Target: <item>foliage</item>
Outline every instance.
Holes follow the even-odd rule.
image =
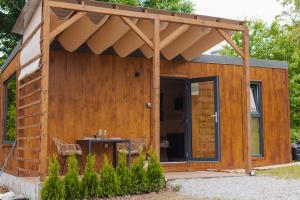
[[[191,13],[194,11],[194,5],[191,0],[99,0],[101,1],[114,3],[130,5],[136,6],[140,6],[148,8],[163,9],[172,11],[176,12]]]
[[[148,191],[147,184],[146,170],[144,167],[145,160],[145,156],[143,152],[141,150],[137,159],[133,164],[131,170],[131,180],[132,185],[131,190],[131,194],[139,194],[144,193]]]
[[[89,154],[87,157],[85,168],[81,183],[81,189],[82,195],[84,198],[95,197],[97,196],[98,184],[98,176],[96,172],[94,167],[95,161],[95,155],[93,155]]]
[[[88,155],[83,176],[81,180],[79,178],[79,171],[77,159],[74,155],[69,157],[67,161],[68,169],[65,178],[59,177],[59,171],[60,167],[55,155],[51,157],[49,168],[49,175],[41,191],[41,198],[44,200],[78,199],[89,199],[98,197],[103,198],[107,198],[115,196],[134,194],[141,194],[149,192],[159,192],[165,185],[163,171],[156,154],[152,150],[149,154],[148,160],[145,159],[144,153],[140,152],[139,156],[133,164],[131,169],[127,168],[126,163],[126,158],[124,154],[119,155],[118,164],[116,170],[111,164],[106,156],[105,156],[103,165],[100,171],[99,177],[94,167],[95,161],[95,155]]]
[[[64,184],[60,178],[59,177],[59,172],[60,166],[56,156],[52,156],[50,160],[49,169],[49,175],[41,190],[41,199],[44,200],[58,200],[65,199],[65,189]]]
[[[300,131],[295,129],[292,129],[291,132],[291,141],[292,143],[296,143],[296,142],[300,141]]]
[[[118,159],[118,165],[116,169],[116,172],[120,181],[120,193],[118,194],[123,195],[129,194],[131,193],[130,190],[132,186],[131,183],[131,173],[130,169],[126,166],[126,155],[124,154],[119,154]]]
[[[67,172],[65,177],[64,180],[66,199],[72,200],[76,199],[80,199],[81,197],[80,189],[79,172],[78,162],[76,157],[77,156],[73,155],[69,157],[68,158],[67,163],[68,169],[67,167]]]
[[[5,138],[6,141],[13,141],[15,140],[16,132],[16,77],[14,76],[5,83],[5,86],[7,90],[6,103],[7,108],[6,115],[5,129],[6,133]]]
[[[102,168],[100,172],[100,176],[99,193],[101,197],[106,197],[104,198],[111,197],[118,195],[120,191],[120,182],[119,178],[116,173],[115,170],[112,165],[109,161],[106,155],[104,157],[104,162]]]
[[[140,1],[138,0],[99,0],[101,1],[114,3],[121,4],[136,6],[139,6],[140,5]]]
[[[194,10],[194,4],[189,0],[144,0],[142,3],[143,6],[146,7],[159,9],[163,9],[177,12],[190,13],[192,13]]]
[[[153,151],[152,149],[149,153],[148,164],[146,175],[147,179],[148,186],[147,187],[149,192],[157,192],[164,188],[165,184],[165,180],[162,167],[161,166],[157,156]]]
[[[0,0],[0,65],[2,65],[4,61],[16,45],[20,38],[20,36],[15,34],[11,33],[11,31],[21,11],[21,9],[24,5],[25,4],[25,0]]]

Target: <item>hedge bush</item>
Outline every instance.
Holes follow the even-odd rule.
[[[41,190],[41,199],[44,200],[60,200],[65,199],[65,189],[63,181],[60,179],[59,174],[60,166],[56,156],[54,155],[50,158],[49,169],[49,175],[44,184]]]
[[[93,155],[89,154],[87,157],[85,168],[81,183],[81,188],[82,196],[85,198],[90,198],[97,197],[98,191],[98,184],[99,184],[98,180],[98,176],[94,167],[95,161],[95,155]]]
[[[82,179],[79,179],[79,174],[78,163],[76,157],[72,156],[68,158],[68,167],[67,174],[63,180],[59,175],[59,169],[60,167],[58,162],[56,156],[52,156],[49,167],[49,175],[41,191],[41,196],[42,200],[80,199],[86,199],[98,197],[105,198],[116,196],[134,194],[141,194],[151,192],[157,192],[164,188],[165,182],[163,171],[157,156],[153,151],[150,151],[148,157],[146,158],[145,154],[141,152],[137,159],[133,163],[131,168],[127,168],[125,155],[120,154],[118,160],[118,165],[116,169],[114,169],[106,155],[105,157],[103,165],[98,175],[94,167],[95,161],[95,155],[88,155]]]
[[[109,161],[106,155],[104,157],[104,162],[101,171],[100,170],[99,192],[98,196],[107,198],[110,197],[116,196],[119,194],[120,190],[120,182],[119,178],[116,173],[116,172],[112,165]]]
[[[64,179],[65,191],[66,199],[71,200],[77,199],[81,199],[80,187],[79,174],[79,170],[78,163],[77,159],[75,155],[73,155],[69,157],[67,161],[67,171],[66,175]]]
[[[126,164],[126,155],[124,154],[119,154],[118,161],[118,165],[116,169],[116,171],[118,178],[120,181],[120,190],[119,195],[123,196],[124,195],[131,194],[131,190],[132,186],[131,181],[131,172],[129,168],[128,168]]]
[[[157,192],[164,188],[165,184],[165,178],[163,172],[163,170],[158,159],[157,155],[151,150],[150,149],[148,160],[148,167],[146,173],[147,182],[148,186],[148,192]]]
[[[132,186],[130,192],[132,194],[139,194],[144,193],[148,191],[147,185],[146,170],[144,166],[146,161],[145,156],[146,155],[142,152],[140,152],[138,157],[135,163],[133,163],[131,170],[131,184]]]

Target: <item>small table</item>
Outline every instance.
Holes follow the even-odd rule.
[[[128,143],[128,147],[127,152],[128,150],[127,159],[127,166],[130,167],[131,148],[131,142],[129,139],[115,138],[100,138],[89,137],[85,138],[77,140],[77,143],[88,143],[88,151],[90,155],[92,148],[92,144],[95,143],[112,143],[113,145],[113,166],[116,167],[117,165],[117,143]]]

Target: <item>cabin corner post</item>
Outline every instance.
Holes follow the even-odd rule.
[[[152,106],[151,113],[151,145],[159,157],[160,153],[160,47],[159,49],[160,43],[160,19],[155,17],[154,22],[154,27],[153,48],[153,53],[154,51],[153,57],[152,76],[151,97]]]
[[[252,157],[251,144],[252,146],[251,139],[251,128],[250,124],[251,122],[250,101],[250,71],[249,40],[249,31],[247,27],[243,32],[243,49],[244,53],[243,62],[244,66],[243,67],[243,94],[244,92],[243,99],[243,119],[244,117],[243,124],[244,140],[245,162],[245,171],[246,173],[250,173],[252,169]]]
[[[48,155],[47,157],[48,145],[48,118],[49,96],[48,92],[49,86],[49,55],[50,41],[49,37],[50,33],[50,8],[47,3],[48,0],[43,0],[43,27],[42,31],[43,35],[42,36],[43,40],[42,45],[42,54],[43,52],[42,60],[41,77],[42,75],[41,84],[41,90],[42,88],[41,97],[41,109],[42,113],[41,120],[41,141],[40,162],[40,177],[41,181],[44,181],[46,177],[47,173],[47,163]]]

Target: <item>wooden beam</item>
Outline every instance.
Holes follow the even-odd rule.
[[[244,142],[245,162],[245,169],[246,173],[250,173],[252,169],[252,155],[251,144],[252,146],[251,139],[251,129],[250,124],[251,120],[250,105],[250,71],[249,50],[249,31],[247,31],[249,30],[243,31],[243,46],[244,54],[243,81],[243,122]]]
[[[125,10],[121,10],[101,7],[85,5],[71,3],[67,3],[56,1],[48,1],[47,4],[51,7],[62,8],[72,10],[84,11],[89,12],[104,14],[121,16],[138,18],[151,19],[159,18],[161,22],[162,21],[178,23],[193,25],[206,27],[219,28],[231,30],[242,31],[246,29],[246,26],[237,24],[226,23],[222,22],[217,22],[199,19],[194,19],[182,17],[164,15],[160,14],[156,14],[140,12]]]
[[[217,27],[216,31],[229,43],[242,58],[244,58],[244,53],[238,46],[231,38],[226,32],[221,29],[218,29]]]
[[[190,27],[190,25],[184,24],[180,26],[177,30],[173,32],[163,40],[160,44],[160,50],[161,50],[167,46],[169,44],[175,40]]]
[[[84,5],[76,3],[68,3],[50,0],[45,3],[50,7],[58,8],[62,8],[70,10],[74,10],[90,12],[104,14],[120,16],[131,17],[141,18],[148,19],[153,19],[157,16],[154,14],[141,12],[137,12],[133,11],[116,9],[101,7],[98,6]]]
[[[152,41],[134,24],[129,18],[125,17],[121,17],[126,24],[142,39],[152,50],[154,48],[153,45]]]
[[[41,144],[40,159],[40,177],[41,181],[44,181],[46,177],[47,173],[47,169],[48,163],[47,165],[48,149],[48,116],[49,96],[49,92],[48,94],[49,86],[49,60],[50,54],[49,56],[50,42],[50,8],[47,4],[48,0],[44,0],[43,3],[43,18],[44,22],[43,29],[43,39],[42,50],[43,54],[42,61],[43,65],[41,71],[41,90],[42,88],[41,95],[41,113],[42,111],[41,120],[41,139],[40,146]]]
[[[52,31],[51,32],[49,38],[50,36],[50,41],[52,41],[55,37],[66,29],[80,19],[88,13],[85,12],[79,12],[77,13],[68,20],[62,24]]]
[[[160,21],[157,17],[154,22],[154,35],[153,39],[154,49],[152,73],[152,77],[151,96],[152,105],[151,114],[151,146],[152,144],[154,151],[158,154],[156,155],[160,156]]]
[[[238,31],[242,31],[246,29],[246,26],[242,25],[235,24],[222,22],[211,21],[199,19],[194,19],[182,17],[173,16],[163,15],[159,15],[160,20],[163,21],[178,23],[186,24],[191,25],[200,26],[210,28],[220,28],[225,29]]]

